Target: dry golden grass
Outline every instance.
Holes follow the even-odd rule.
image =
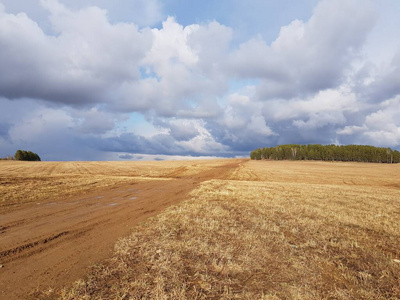
[[[60,299],[400,299],[400,191],[398,185],[399,166],[364,164],[298,162],[247,162],[230,175],[230,180],[212,180],[205,182],[191,193],[191,199],[179,205],[168,209],[159,216],[136,228],[132,236],[120,240],[115,248],[115,255],[108,262],[94,267],[89,275],[61,293]]]
[[[248,161],[232,173],[229,179],[238,180],[263,181],[272,182],[288,182],[310,184],[351,185],[350,186],[358,185],[382,187],[391,187],[400,189],[400,181],[398,177],[400,173],[400,164],[382,164],[358,163],[307,161]]]
[[[216,166],[223,164],[222,160],[203,161],[201,161],[129,162],[38,162],[0,161],[0,211],[16,207],[27,203],[47,200],[52,201],[56,198],[72,196],[82,194],[90,191],[96,188],[101,188],[123,183],[147,180],[163,180],[170,179],[180,176],[184,176],[193,175]]]

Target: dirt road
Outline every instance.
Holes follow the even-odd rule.
[[[56,199],[52,202],[38,203],[27,205],[17,210],[0,215],[0,299],[26,299],[35,290],[42,290],[48,288],[60,288],[82,277],[90,266],[110,256],[117,239],[130,233],[133,226],[158,213],[167,207],[177,203],[187,198],[187,194],[201,182],[213,178],[223,178],[235,170],[243,160],[228,160],[225,165],[190,176],[181,176],[177,172],[172,180],[155,180],[131,184],[127,184],[112,188],[97,190],[79,197],[73,197],[66,199]]]

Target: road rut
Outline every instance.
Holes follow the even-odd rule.
[[[127,235],[131,232],[133,227],[148,218],[156,215],[169,206],[177,203],[188,198],[188,193],[203,181],[216,178],[221,179],[226,178],[245,160],[227,160],[227,164],[190,176],[181,176],[177,173],[169,174],[175,178],[168,180],[154,180],[130,184],[119,185],[112,188],[100,189],[78,197],[73,197],[66,199],[55,199],[51,202],[28,205],[17,210],[0,215],[0,299],[26,299],[36,290],[43,290],[47,288],[61,288],[84,276],[90,266],[111,256],[115,242],[119,238]]]

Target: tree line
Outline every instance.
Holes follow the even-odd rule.
[[[19,150],[17,150],[14,156],[15,161],[16,160],[29,161],[41,161],[39,155],[31,151]]]
[[[334,161],[369,162],[380,163],[400,163],[400,152],[389,148],[384,148],[365,145],[326,145],[314,144],[306,145],[289,144],[273,147],[267,147],[261,148],[251,151],[250,158],[254,160],[268,159],[273,160],[311,160]]]

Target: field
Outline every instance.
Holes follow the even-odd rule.
[[[39,279],[22,292],[34,298],[51,299],[57,298],[66,299],[400,299],[400,192],[400,165],[348,163],[228,160],[213,161],[136,163],[78,163],[76,170],[62,173],[71,163],[51,163],[56,167],[50,171],[45,164],[21,164],[14,174],[13,162],[0,166],[0,182],[9,182],[0,186],[0,192],[8,198],[2,203],[1,225],[5,228],[0,236],[0,279],[8,278],[12,272],[7,273],[8,268],[20,269],[22,265],[41,258],[39,253],[46,253],[43,262],[57,255],[64,255],[66,248],[88,239],[88,231],[96,248],[74,248],[75,255],[69,254],[68,259],[78,261],[69,267],[61,262],[52,262],[57,268],[46,268],[25,278],[30,279],[37,273]],[[51,232],[69,232],[53,246],[39,245],[43,251],[30,251],[37,246],[11,254],[6,250],[22,242],[14,240],[5,247],[13,229],[4,225],[9,220],[37,208],[36,202],[53,203],[53,181],[61,182],[55,194],[60,205],[48,205],[66,227],[81,228],[58,213],[63,209],[75,215],[84,208],[88,214],[76,224],[92,218],[98,221],[86,232],[68,238],[73,229],[60,228]],[[85,251],[92,251],[91,258],[101,246],[103,239],[114,245],[114,251],[106,251],[91,261],[81,261]],[[75,211],[67,210],[67,206],[84,196],[87,201]],[[94,207],[101,213],[103,207],[109,220],[117,218],[118,222],[104,222],[101,215],[92,216]],[[23,288],[20,283],[8,289],[7,294],[15,297],[21,295],[9,291]],[[137,207],[145,207],[148,213],[135,215]],[[127,212],[136,218],[126,221],[122,216]],[[54,220],[48,219],[45,225],[60,226]],[[103,232],[111,223],[114,228],[112,232]],[[106,209],[111,198],[117,205]],[[127,199],[133,195],[136,200],[133,206]],[[120,223],[125,226],[125,230],[114,230]],[[30,189],[29,180],[34,181],[35,190]],[[77,270],[60,272],[59,268],[68,268]],[[59,279],[52,282],[46,272]],[[41,173],[33,170],[40,167],[47,170]],[[32,195],[29,201],[22,195]],[[26,223],[38,224],[25,218]],[[38,182],[44,186],[36,190]],[[85,186],[91,182],[95,182],[91,187]]]
[[[117,184],[147,181],[154,180],[170,179],[178,176],[188,176],[221,165],[222,161],[214,160],[212,162],[206,161],[202,161],[190,162],[186,161],[164,162],[137,162],[133,163],[121,162],[33,162],[11,161],[0,161],[0,207],[1,211],[12,209],[32,202],[49,200],[59,197],[73,196],[88,192],[95,189],[113,186]]]

